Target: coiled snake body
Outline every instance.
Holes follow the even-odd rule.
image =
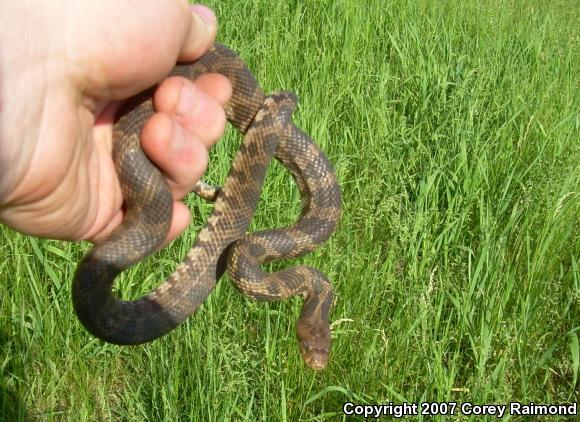
[[[250,71],[236,53],[216,43],[201,59],[193,63],[177,65],[170,74],[183,76],[193,80],[205,73],[219,73],[229,78],[233,88],[232,98],[226,106],[227,118],[245,137],[222,188],[208,193],[199,183],[197,193],[208,198],[215,194],[214,209],[189,253],[168,278],[152,292],[138,300],[124,301],[114,296],[111,290],[115,276],[157,249],[165,239],[171,220],[173,199],[164,178],[141,150],[139,136],[144,123],[153,113],[150,92],[136,97],[130,101],[114,129],[113,157],[127,207],[124,220],[105,242],[93,248],[78,265],[73,284],[73,304],[80,321],[95,336],[114,344],[139,344],[155,339],[179,325],[205,300],[227,267],[230,277],[241,292],[257,300],[275,300],[302,294],[305,300],[297,326],[300,351],[306,364],[316,370],[326,367],[330,350],[330,331],[328,315],[332,301],[332,288],[323,273],[309,266],[298,266],[267,275],[259,265],[274,260],[298,257],[314,249],[331,236],[340,217],[341,196],[334,170],[326,157],[310,138],[292,123],[291,114],[298,101],[293,94],[284,92],[265,96]],[[298,223],[288,227],[245,234],[258,201],[267,165],[274,156],[289,170],[299,186],[302,200],[302,212]]]

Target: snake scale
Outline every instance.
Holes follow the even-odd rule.
[[[271,273],[264,272],[259,265],[271,261],[299,257],[313,250],[331,236],[339,221],[341,210],[341,194],[333,167],[324,154],[308,136],[292,123],[291,115],[297,103],[296,95],[286,92],[264,94],[250,71],[238,55],[223,45],[216,44],[196,62],[176,65],[170,74],[182,76],[193,80],[206,73],[219,73],[228,78],[233,86],[232,97],[225,107],[227,119],[245,136],[222,188],[207,191],[208,185],[198,184],[195,191],[201,196],[215,201],[212,213],[201,230],[194,245],[172,274],[152,292],[137,300],[125,301],[113,295],[112,288],[115,277],[159,248],[166,236],[171,222],[173,199],[167,184],[160,172],[147,158],[140,147],[140,133],[144,123],[154,113],[150,90],[129,100],[114,127],[113,158],[126,204],[126,214],[120,226],[103,242],[91,249],[78,265],[72,289],[73,305],[78,318],[90,333],[108,342],[125,345],[144,343],[163,335],[183,322],[204,301],[226,269],[235,286],[244,294],[254,299],[268,301],[303,295],[304,303],[297,325],[299,346],[304,362],[313,369],[322,369],[327,365],[331,340],[328,315],[332,302],[332,288],[326,276],[316,269],[302,265]],[[274,157],[290,171],[298,186],[302,201],[302,211],[298,222],[287,227],[246,234],[258,202],[267,166]]]

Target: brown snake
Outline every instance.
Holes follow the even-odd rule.
[[[309,137],[292,123],[291,115],[297,103],[294,94],[283,92],[265,96],[249,69],[235,53],[217,43],[197,62],[177,65],[170,74],[183,76],[192,80],[205,73],[218,73],[228,77],[233,87],[232,98],[225,107],[227,118],[245,137],[222,188],[207,192],[198,184],[197,193],[206,198],[215,197],[214,209],[184,260],[164,282],[152,292],[136,301],[124,301],[113,295],[112,285],[116,276],[159,248],[166,236],[171,222],[173,198],[160,171],[147,159],[140,146],[140,133],[144,123],[153,113],[150,90],[130,100],[114,128],[113,157],[125,200],[127,211],[122,223],[105,241],[92,249],[81,261],[76,271],[72,292],[74,309],[83,325],[94,335],[108,342],[125,345],[142,343],[155,339],[176,327],[195,311],[212,290],[227,266],[230,277],[241,292],[256,300],[276,300],[302,294],[305,300],[297,326],[300,351],[306,364],[315,369],[322,369],[327,365],[331,340],[328,315],[332,302],[331,286],[325,275],[310,266],[298,266],[269,274],[260,269],[260,264],[276,260],[294,258],[308,253],[327,240],[336,228],[341,213],[341,194],[333,168],[323,153]],[[302,212],[298,222],[288,227],[245,234],[258,202],[266,169],[273,156],[291,172],[300,190],[302,201]]]

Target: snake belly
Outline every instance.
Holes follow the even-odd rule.
[[[332,299],[332,290],[327,279],[320,271],[304,266],[293,267],[273,274],[263,273],[260,263],[300,256],[311,251],[330,237],[340,219],[341,197],[335,173],[329,161],[309,137],[292,123],[291,115],[298,101],[293,93],[281,92],[265,96],[251,72],[237,54],[221,44],[216,44],[197,62],[177,65],[170,74],[194,80],[205,73],[220,73],[229,79],[233,89],[232,96],[225,108],[227,119],[245,136],[222,187],[216,195],[213,211],[187,255],[170,276],[153,291],[137,300],[127,301],[117,298],[112,292],[113,281],[119,273],[142,260],[160,247],[166,237],[171,223],[173,199],[165,179],[140,148],[140,134],[145,121],[154,114],[150,90],[129,100],[114,128],[113,158],[126,204],[126,214],[122,222],[107,239],[90,250],[78,265],[72,287],[73,306],[80,321],[90,333],[108,342],[123,345],[140,344],[158,338],[179,325],[205,300],[223,273],[225,261],[231,279],[241,292],[257,300],[274,300],[301,294],[306,299],[297,326],[300,350],[307,365],[315,369],[326,367],[330,350],[330,331],[328,316]],[[302,201],[302,213],[298,223],[288,227],[245,235],[258,202],[267,166],[274,156],[291,172],[300,190]]]

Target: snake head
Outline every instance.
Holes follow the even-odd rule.
[[[303,321],[299,320],[297,324],[297,332],[299,343],[299,348],[303,359],[306,365],[312,369],[317,370],[321,370],[325,368],[328,362],[331,344],[331,337],[330,328],[327,322],[319,321]]]

